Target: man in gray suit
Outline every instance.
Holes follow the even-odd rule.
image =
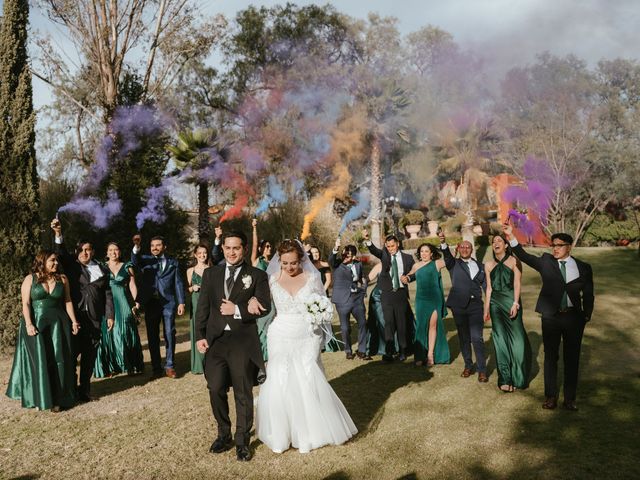
[[[358,326],[358,349],[356,353],[357,357],[363,360],[372,360],[370,356],[366,354],[367,332],[364,299],[366,292],[366,286],[363,275],[362,264],[356,260],[357,250],[354,245],[348,245],[339,253],[341,243],[339,237],[329,258],[329,263],[333,270],[333,279],[332,300],[336,307],[340,321],[342,339],[345,345],[346,359],[354,359],[351,343],[351,335],[350,314],[356,319]]]

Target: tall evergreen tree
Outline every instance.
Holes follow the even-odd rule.
[[[35,141],[35,118],[32,99],[32,82],[27,53],[27,30],[29,11],[28,0],[5,0],[0,27],[0,349],[13,343],[21,311],[19,292],[21,280],[28,270],[38,240],[38,205],[39,201],[37,165],[34,145]]]

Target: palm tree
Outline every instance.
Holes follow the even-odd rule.
[[[198,190],[198,234],[200,242],[208,240],[210,234],[209,209],[209,187],[212,182],[212,178],[207,173],[206,169],[216,162],[223,160],[226,155],[226,149],[222,144],[217,131],[213,129],[202,129],[198,130],[186,130],[178,133],[176,144],[166,146],[176,164],[177,168],[183,172],[185,183],[197,184]]]

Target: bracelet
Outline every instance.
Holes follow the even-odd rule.
[[[520,306],[518,302],[513,302],[513,306],[515,306],[519,307]]]

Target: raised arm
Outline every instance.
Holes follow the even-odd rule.
[[[365,243],[371,254],[372,254],[377,257],[377,258],[382,259],[383,251],[376,246],[370,241],[369,234],[368,230],[364,229],[362,231],[362,235],[364,239]]]
[[[338,267],[342,261],[341,255],[339,253],[339,249],[341,245],[341,242],[339,237],[338,237],[335,242],[332,252],[329,257],[328,262],[332,269],[334,269]]]
[[[513,252],[521,261],[537,271],[540,272],[542,267],[542,263],[540,257],[535,256],[526,252],[516,239],[511,225],[505,224],[503,227],[503,231],[511,247]]]
[[[377,263],[370,271],[368,275],[369,284],[370,283],[372,283],[376,281],[378,277],[382,270],[382,265],[381,263]]]
[[[212,256],[212,264],[215,265],[219,264],[224,257],[221,244],[222,228],[218,226],[214,228],[215,235],[214,244],[211,252]]]
[[[255,267],[258,261],[258,242],[257,223],[257,219],[253,218],[252,221],[252,238],[251,261],[251,265]]]
[[[445,236],[443,231],[441,229],[438,234],[441,243],[440,248],[443,254],[443,260],[445,265],[448,270],[452,270],[455,265],[455,259],[451,253],[448,245],[447,245]]]

